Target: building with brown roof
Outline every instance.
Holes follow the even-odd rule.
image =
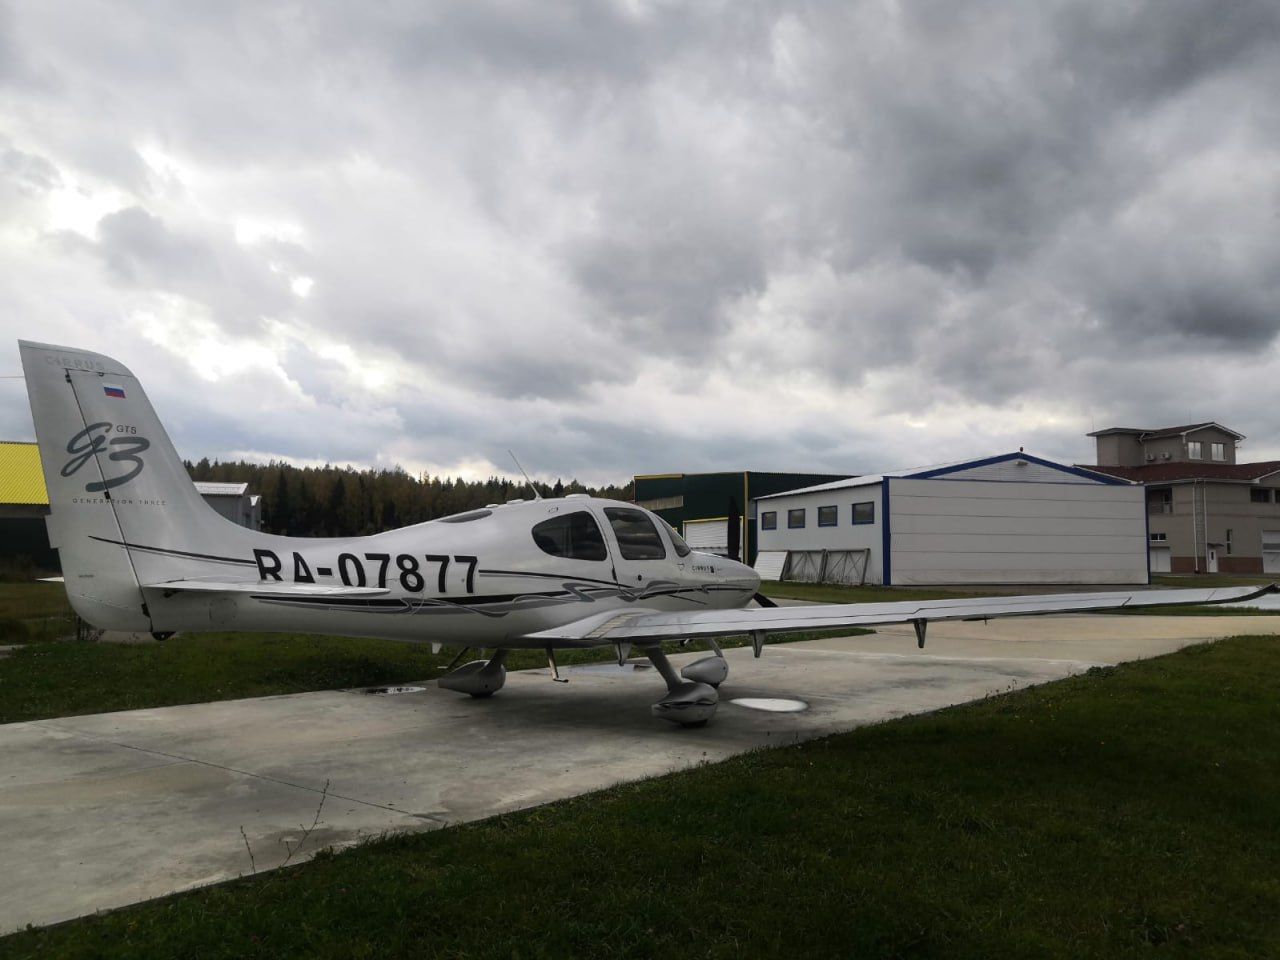
[[[1157,429],[1116,427],[1090,433],[1097,443],[1097,463],[1089,468],[1146,487],[1150,565],[1153,573],[1280,573],[1280,461],[1237,462],[1237,448],[1244,436],[1214,421]]]

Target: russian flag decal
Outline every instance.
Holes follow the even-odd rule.
[[[122,399],[126,398],[124,390],[122,386],[108,385],[103,385],[105,396],[115,398]]]

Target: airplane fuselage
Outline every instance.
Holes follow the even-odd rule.
[[[242,555],[163,550],[176,579],[235,575],[267,584],[383,588],[386,594],[343,597],[252,593],[210,596],[195,592],[146,588],[151,619],[156,631],[220,630],[309,632],[423,642],[511,647],[529,646],[522,636],[613,609],[625,610],[639,603],[647,610],[681,611],[744,607],[759,588],[759,578],[751,568],[723,557],[689,550],[659,518],[628,503],[573,496],[499,505],[366,537],[322,539],[258,536]],[[588,530],[586,545],[550,541],[540,530],[562,531],[569,526]],[[559,642],[559,646],[595,646],[598,640]]]

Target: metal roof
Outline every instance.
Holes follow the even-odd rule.
[[[1236,464],[1193,462],[1171,462],[1129,467],[1116,465],[1088,466],[1083,468],[1136,483],[1169,483],[1195,480],[1252,483],[1280,472],[1280,461],[1264,461],[1251,463]]]
[[[37,445],[32,442],[0,442],[0,504],[47,505],[49,501]]]
[[[1209,428],[1216,428],[1230,435],[1238,440],[1244,440],[1245,436],[1214,421],[1208,421],[1171,427],[1155,428],[1142,428],[1112,427],[1090,433],[1086,436],[1096,437],[1120,434],[1134,434],[1141,440],[1156,439],[1173,436],[1182,436],[1200,429]]]
[[[243,496],[247,491],[248,486],[247,482],[224,482],[194,481],[197,492],[204,496]]]
[[[1116,483],[1116,478],[1095,467],[1074,466],[1034,455],[1021,450],[1016,452],[895,471],[887,471],[881,474],[858,476],[776,494],[765,495],[752,499],[761,500],[778,497],[860,487],[880,483],[886,478],[921,479],[941,478],[948,474],[1001,462],[1020,459],[1071,474],[1085,477],[1101,484]]]

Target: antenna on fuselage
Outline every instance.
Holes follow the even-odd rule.
[[[512,458],[520,472],[521,472],[532,491],[536,500],[542,499],[542,495],[520,463],[513,451],[509,450],[508,453]]]

